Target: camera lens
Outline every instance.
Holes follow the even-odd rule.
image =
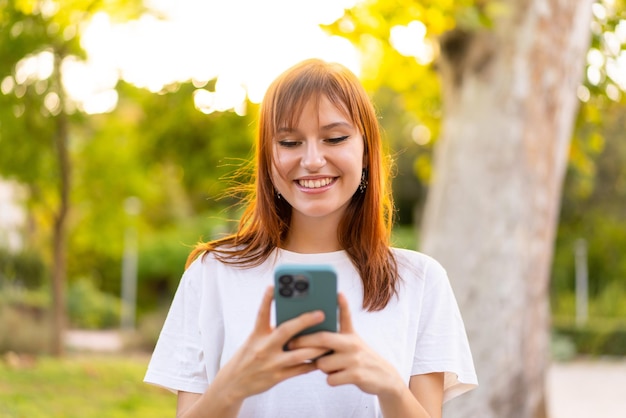
[[[307,281],[301,280],[300,281],[296,281],[295,286],[294,284],[295,289],[301,292],[302,292],[308,289],[309,286]]]
[[[293,282],[293,277],[290,275],[284,275],[280,277],[279,280],[280,283],[285,285],[289,284]]]
[[[293,294],[293,289],[289,287],[281,287],[279,290],[279,294],[284,297],[291,297]]]

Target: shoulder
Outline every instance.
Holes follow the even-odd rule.
[[[396,261],[398,268],[398,272],[401,277],[407,275],[412,276],[416,275],[422,277],[435,275],[447,277],[445,269],[437,260],[430,256],[420,252],[412,250],[393,247],[391,251]]]
[[[275,258],[270,256],[265,259],[255,263],[240,259],[238,255],[234,254],[229,254],[228,250],[224,252],[212,251],[208,251],[201,254],[189,265],[184,274],[183,279],[201,283],[202,286],[217,286],[221,283],[245,280],[249,280],[253,278],[264,277],[270,272],[275,264]]]
[[[238,253],[239,247],[227,245],[223,245],[210,250],[204,251],[197,256],[187,268],[186,270],[192,273],[200,271],[222,268],[232,268],[244,262],[237,262],[238,257],[236,254]],[[226,258],[230,262],[223,262]]]
[[[181,281],[185,286],[190,287],[199,288],[206,281],[205,279],[212,277],[218,277],[224,274],[224,270],[228,270],[229,266],[217,259],[214,253],[208,251],[198,255],[184,271]]]
[[[420,252],[406,249],[392,248],[392,252],[396,260],[398,276],[404,289],[409,292],[417,291],[421,294],[430,296],[441,293],[447,293],[451,291],[451,286],[447,272],[443,266],[435,258]]]

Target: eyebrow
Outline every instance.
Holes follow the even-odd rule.
[[[346,122],[340,121],[342,122],[337,122],[331,123],[327,125],[321,127],[322,130],[330,130],[339,127],[353,128],[354,127],[350,124]]]
[[[340,127],[353,129],[353,127],[350,123],[342,121],[338,121],[340,122],[335,122],[322,126],[320,129],[324,131],[332,130],[332,129]],[[284,132],[289,133],[297,131],[298,130],[290,127],[282,127],[277,130],[278,133],[282,133]]]

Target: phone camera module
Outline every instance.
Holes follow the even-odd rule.
[[[303,297],[308,294],[309,286],[308,280],[306,276],[297,274],[295,275],[286,274],[282,275],[278,278],[279,289],[278,290],[279,295],[286,298],[297,297]]]
[[[279,278],[279,282],[283,285],[288,285],[292,283],[293,281],[293,276],[289,275],[283,275]]]
[[[303,280],[298,280],[300,281],[296,281],[294,285],[295,289],[300,292],[303,292],[307,290],[309,286],[308,282]]]
[[[293,296],[294,291],[293,290],[292,288],[287,286],[288,287],[281,287],[279,290],[279,294],[284,297],[288,297],[286,298]]]

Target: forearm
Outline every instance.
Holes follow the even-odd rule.
[[[179,403],[177,409],[177,418],[236,418],[244,400],[233,394],[220,389],[219,385],[212,384],[205,393],[201,395],[183,398],[179,395]]]
[[[383,395],[378,396],[382,412],[385,418],[434,418],[429,414],[415,397],[408,387],[403,385],[402,387],[393,392]]]

